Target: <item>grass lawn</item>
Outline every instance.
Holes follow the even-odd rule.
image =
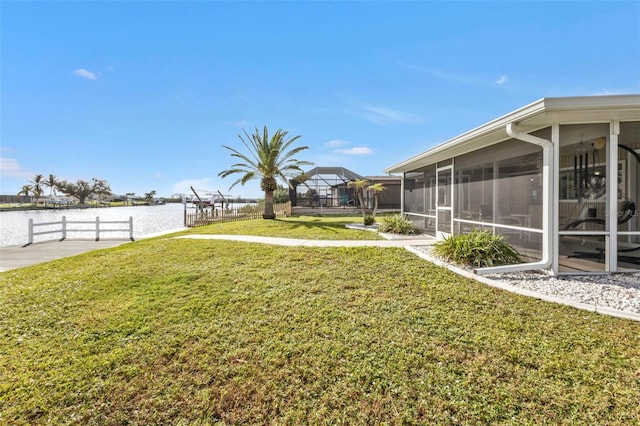
[[[640,323],[608,317],[519,296],[481,285],[417,258],[404,249],[283,247],[213,240],[187,240],[162,237],[0,274],[0,424],[528,424],[640,424]],[[233,227],[244,227],[246,234],[318,238],[352,234],[324,218],[256,221],[206,226],[189,232],[232,233]]]
[[[323,217],[313,216],[297,216],[266,221],[262,220],[254,220],[230,222],[194,228],[179,233],[174,235],[197,234],[209,234],[246,235],[325,240],[380,240],[384,239],[374,232],[364,232],[359,230],[347,229],[344,225],[356,223],[361,224],[363,220],[362,216],[327,216]],[[382,217],[378,217],[379,222]]]

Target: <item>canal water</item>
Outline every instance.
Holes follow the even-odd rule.
[[[28,241],[28,228],[29,218],[33,219],[34,223],[59,222],[64,215],[67,221],[95,221],[97,216],[101,221],[128,221],[129,217],[133,217],[133,234],[135,239],[165,231],[176,230],[184,228],[184,205],[179,203],[171,203],[166,205],[148,206],[137,206],[79,209],[8,211],[0,212],[0,246],[25,245]],[[93,231],[68,233],[68,238],[95,238],[95,225]],[[101,235],[101,239],[118,238],[128,238],[128,232],[110,232]],[[61,234],[49,234],[35,237],[33,242],[55,239],[59,239]],[[87,225],[72,225],[76,228],[87,229]],[[129,224],[123,224],[117,228],[126,228]],[[42,229],[36,229],[36,231],[47,229],[43,227]],[[89,224],[88,229],[92,229]]]

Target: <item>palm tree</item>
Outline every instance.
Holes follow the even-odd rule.
[[[374,200],[374,206],[372,215],[374,219],[375,218],[378,206],[378,202],[379,194],[386,189],[383,185],[382,183],[377,183],[370,185],[368,188],[369,191],[373,192]]]
[[[230,169],[220,172],[218,176],[224,178],[233,174],[242,174],[230,187],[229,190],[239,183],[243,185],[249,181],[260,178],[260,189],[265,192],[265,207],[263,219],[275,219],[273,204],[273,195],[277,187],[277,178],[281,179],[289,185],[289,179],[302,172],[301,166],[314,164],[310,162],[298,160],[293,156],[310,147],[303,146],[290,149],[292,144],[302,136],[287,137],[289,132],[279,129],[270,138],[266,125],[262,133],[256,128],[254,134],[250,135],[243,129],[245,137],[238,135],[243,144],[250,153],[244,154],[234,148],[227,146],[222,146],[232,152],[230,156],[238,158],[242,161],[232,165]]]
[[[145,194],[145,198],[148,205],[154,205],[154,198],[156,194],[156,192],[157,191],[153,190]]]
[[[35,201],[36,205],[37,205],[42,194],[42,187],[44,184],[43,177],[45,177],[41,174],[37,174],[32,181],[29,182],[33,185],[31,185],[31,191],[35,197],[36,199]]]
[[[135,195],[135,193],[131,192],[127,193],[126,196],[127,198],[125,204],[128,204],[128,201],[131,201],[132,205],[134,205],[134,203],[133,199]]]
[[[30,195],[32,191],[32,187],[29,185],[23,185],[21,189],[17,194],[17,196],[21,196],[22,195],[26,197],[29,197],[29,193]]]
[[[363,193],[369,185],[369,182],[365,179],[359,179],[349,182],[346,186],[354,188],[359,201],[362,212],[363,218],[364,219],[366,215]]]
[[[42,182],[44,186],[50,188],[50,197],[54,196],[57,188],[58,182],[56,178],[53,174],[50,174],[48,178],[43,182]]]

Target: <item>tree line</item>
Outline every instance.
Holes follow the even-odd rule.
[[[45,193],[46,189],[49,189],[49,197],[54,197],[60,194],[70,197],[76,198],[80,204],[85,204],[87,199],[93,196],[104,197],[111,196],[112,192],[109,184],[105,179],[92,178],[90,182],[79,178],[76,182],[71,182],[64,180],[59,180],[55,175],[51,174],[46,178],[43,174],[38,174],[20,189],[17,196],[34,196],[36,205]],[[157,191],[153,190],[144,194],[144,199],[148,202],[153,203]],[[136,193],[127,193],[127,198],[133,198]]]
[[[89,196],[95,195],[100,196],[107,196],[112,194],[111,189],[107,181],[102,179],[92,178],[90,182],[79,178],[75,183],[64,180],[58,180],[55,175],[51,174],[46,178],[41,174],[37,174],[29,183],[23,186],[17,195],[31,196],[35,197],[37,204],[47,188],[49,189],[49,196],[53,197],[61,194],[78,199],[80,204],[84,204]]]

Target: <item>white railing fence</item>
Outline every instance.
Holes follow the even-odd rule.
[[[130,216],[127,221],[101,221],[99,217],[96,217],[95,221],[68,221],[64,215],[60,221],[40,223],[34,223],[33,219],[29,218],[28,231],[28,244],[33,244],[35,236],[51,234],[60,234],[60,240],[66,239],[69,233],[82,233],[95,235],[95,240],[99,242],[101,234],[106,233],[118,232],[122,233],[127,232],[129,240],[133,241],[133,217]],[[112,227],[112,225],[127,225],[127,228]],[[68,225],[85,225],[78,228],[72,227]],[[36,229],[42,229],[45,227],[47,228],[38,232]],[[86,226],[91,224],[91,228]]]

